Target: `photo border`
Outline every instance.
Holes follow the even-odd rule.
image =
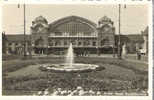
[[[13,96],[13,99],[12,96],[2,96],[2,73],[0,75],[1,75],[0,82],[1,85],[0,88],[1,91],[0,92],[1,97],[0,98],[2,100],[13,100],[11,99],[20,100],[30,100],[34,99],[41,100],[53,100],[51,99],[58,100],[87,100],[85,99],[94,100],[92,99],[99,100],[152,100],[152,95],[153,89],[152,89],[153,71],[153,21],[151,21],[153,17],[152,16],[152,1],[133,2],[131,1],[128,2],[125,0],[125,2],[122,2],[119,0],[121,2],[110,1],[112,2],[104,2],[106,1],[100,2],[84,2],[80,1],[74,2],[66,2],[58,0],[57,2],[52,2],[56,0],[54,0],[51,2],[50,0],[40,1],[32,0],[34,1],[28,1],[24,3],[29,4],[56,4],[63,5],[67,4],[86,5],[92,5],[97,4],[95,5],[112,4],[129,4],[133,5],[144,4],[148,4],[149,6],[149,19],[148,17],[149,25],[149,44],[148,61],[149,66],[148,67],[148,74],[149,88],[148,90],[149,96]],[[0,12],[1,10],[0,17],[1,17],[0,22],[2,22],[2,6],[6,4],[18,4],[18,2],[14,2],[8,1],[9,2],[4,2],[1,4],[0,5]],[[0,23],[0,31],[2,34],[2,23]],[[2,48],[2,39],[1,37],[0,44],[0,48]],[[2,61],[2,51],[2,49],[0,54],[1,56],[0,60]],[[0,68],[1,72],[2,72],[2,67]],[[22,4],[25,2],[19,2]],[[2,62],[1,63],[2,66]],[[45,2],[46,1],[48,2]]]

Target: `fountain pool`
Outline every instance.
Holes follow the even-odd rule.
[[[101,67],[97,65],[91,64],[76,63],[74,63],[74,56],[72,44],[71,42],[70,45],[68,49],[65,61],[65,63],[57,64],[46,64],[40,65],[40,69],[45,71],[49,70],[48,71],[65,72],[84,72],[96,70],[104,68],[105,67]]]

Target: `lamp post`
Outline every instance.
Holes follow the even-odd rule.
[[[119,4],[119,30],[118,41],[119,39],[118,44],[118,58],[121,59],[122,59],[121,52],[122,54],[122,50],[121,39],[120,34],[121,36],[121,4]],[[126,8],[126,4],[125,3],[124,8]]]
[[[24,48],[24,54],[23,54],[25,58],[26,56],[26,37],[25,39],[26,33],[26,6],[24,2],[23,6],[23,10],[24,22],[24,45],[23,43],[24,47],[23,50]],[[18,4],[18,8],[20,8],[20,4]]]
[[[121,37],[120,39],[121,32],[121,4],[119,4],[119,29],[118,42],[118,58],[121,59]]]
[[[26,32],[26,14],[25,13],[26,9],[25,2],[23,6],[24,14],[24,57],[26,57],[26,38],[25,40]]]

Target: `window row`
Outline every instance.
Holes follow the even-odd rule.
[[[97,44],[97,42],[95,41],[90,42],[92,41],[74,41],[76,40],[72,41],[68,42],[70,41],[53,41],[49,42],[49,46],[67,46],[71,43],[73,44],[71,45],[80,46],[96,46]]]

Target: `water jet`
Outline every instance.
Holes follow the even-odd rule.
[[[98,70],[98,69],[100,70],[103,68],[100,68],[100,66],[92,64],[75,63],[74,61],[74,57],[73,46],[71,42],[67,52],[65,59],[65,63],[57,64],[45,64],[41,65],[41,66],[40,70],[41,69],[44,71],[49,70],[47,71],[62,72],[89,72],[95,70],[99,71]]]

